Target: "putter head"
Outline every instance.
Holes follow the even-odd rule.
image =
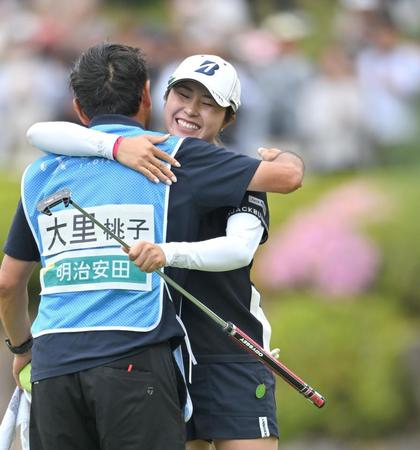
[[[69,206],[71,199],[71,191],[66,188],[55,193],[40,201],[37,205],[37,210],[42,213],[51,216],[52,214],[51,209],[61,203],[64,203],[65,207]]]

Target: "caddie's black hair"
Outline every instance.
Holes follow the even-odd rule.
[[[145,59],[140,49],[124,45],[105,42],[91,47],[82,54],[75,63],[70,73],[70,86],[75,97],[79,100],[82,110],[90,119],[97,115],[104,114],[117,114],[132,116],[138,112],[141,99],[141,95],[148,77],[148,71]]]

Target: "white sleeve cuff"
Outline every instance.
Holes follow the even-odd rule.
[[[159,244],[166,257],[166,266],[216,272],[232,270],[249,265],[260,242],[264,230],[259,219],[250,214],[243,213],[239,213],[229,217],[227,228],[227,235],[221,237],[199,242],[190,243],[186,242],[175,242]]]

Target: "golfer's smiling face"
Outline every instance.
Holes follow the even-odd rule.
[[[165,124],[166,129],[172,134],[184,137],[193,137],[200,138],[209,142],[213,142],[223,126],[226,109],[218,105],[212,97],[206,88],[199,83],[192,81],[182,81],[174,86],[168,93],[164,114]]]

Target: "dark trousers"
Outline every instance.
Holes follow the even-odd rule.
[[[33,383],[30,426],[30,450],[185,450],[185,428],[177,386],[179,382],[169,345],[165,343],[146,347],[136,355],[124,358],[109,364],[72,374],[60,376]]]

